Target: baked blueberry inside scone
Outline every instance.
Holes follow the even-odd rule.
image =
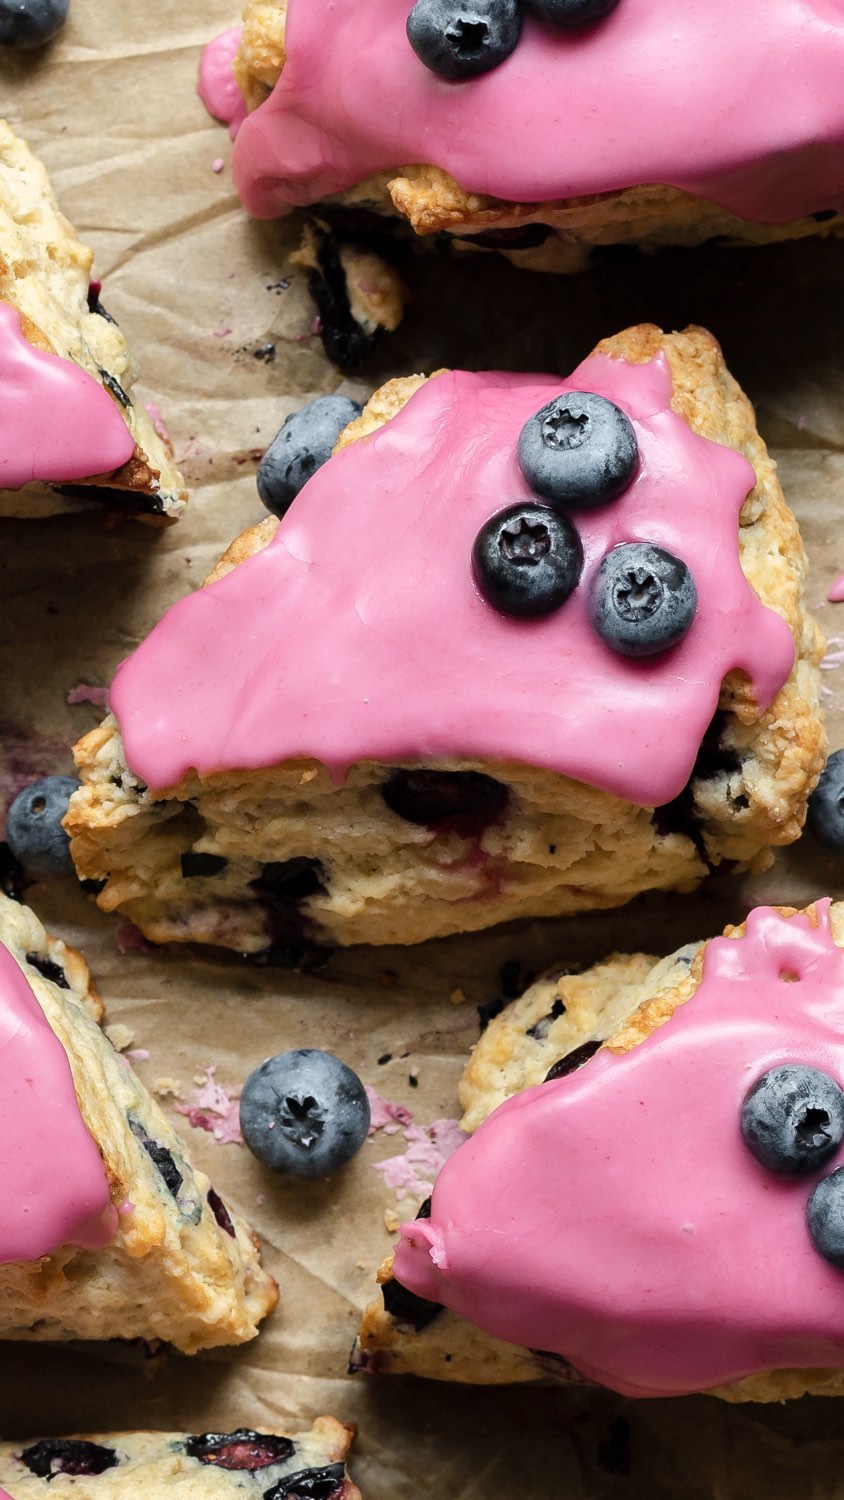
[[[99,883],[98,904],[125,912],[154,941],[206,941],[269,961],[317,962],[332,944],[410,942],[528,915],[549,915],[620,904],[644,889],[691,888],[712,868],[763,868],[773,847],[796,838],[826,749],[818,708],[819,636],[802,603],[803,549],[748,403],[727,371],[716,342],[701,329],[668,335],[644,325],[605,341],[569,378],[444,373],[385,385],[285,511],[238,539],[203,589],[176,605],[116,675],[111,716],[76,748],[82,782],[65,820],[79,876]]]

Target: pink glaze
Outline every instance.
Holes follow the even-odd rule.
[[[703,979],[694,997],[633,1051],[617,1056],[604,1048],[575,1074],[518,1094],[497,1109],[445,1166],[434,1188],[431,1220],[402,1225],[394,1272],[405,1287],[448,1306],[492,1334],[517,1344],[560,1354],[585,1376],[628,1395],[669,1395],[705,1390],[759,1371],[844,1365],[844,1277],[813,1249],[806,1226],[806,1204],[817,1181],[840,1165],[840,1157],[807,1179],[779,1178],[756,1163],[739,1136],[740,1106],[749,1087],[772,1065],[799,1062],[828,1071],[844,1086],[844,955],[831,938],[828,900],[817,904],[817,928],[804,915],[786,919],[767,907],[751,912],[745,938],[716,938],[705,950]]]
[[[48,1023],[22,971],[8,949],[0,943],[0,1175],[3,1209],[0,1219],[0,1263],[37,1260],[68,1244],[87,1249],[99,1248],[112,1239],[118,1218],[109,1200],[109,1187],[100,1153],[86,1127],[77,1102],[70,1066],[64,1049]]]
[[[788,625],[760,603],[740,571],[737,516],[755,475],[743,457],[696,435],[669,407],[672,379],[661,354],[645,366],[593,355],[566,382],[553,377],[444,373],[430,380],[386,426],[332,458],[304,487],[268,547],[213,584],[180,601],[118,672],[110,696],[132,770],[153,789],[167,789],[187,773],[265,767],[302,755],[323,761],[338,780],[356,760],[429,761],[458,756],[541,765],[649,807],[666,803],[686,784],[726,672],[739,666],[751,676],[760,709],[768,705],[791,670],[795,650]],[[499,508],[532,495],[515,461],[518,435],[527,418],[564,389],[593,389],[619,403],[634,421],[642,457],[638,476],[621,500],[576,519],[585,553],[584,579],[561,610],[538,621],[498,614],[478,593],[471,574],[471,549],[480,526]],[[606,647],[588,622],[589,582],[607,549],[624,540],[652,540],[688,562],[698,588],[699,612],[682,644],[662,656],[632,662]]]
[[[239,25],[224,31],[213,39],[203,50],[200,63],[197,91],[208,112],[216,119],[228,125],[234,140],[247,113],[246,105],[232,71],[232,65],[240,43],[243,27]],[[219,168],[214,163],[213,171],[221,170],[223,165],[221,160]]]
[[[110,395],[93,377],[70,361],[33,347],[23,335],[20,314],[9,304],[0,300],[0,489],[16,490],[32,481],[63,482],[112,472],[122,467],[132,456],[136,444]]]
[[[435,77],[414,54],[404,33],[411,0],[288,0],[284,71],[271,96],[243,125],[234,154],[234,181],[248,211],[265,218],[346,190],[377,171],[426,162],[445,169],[467,190],[532,204],[654,183],[673,186],[709,199],[748,219],[778,223],[844,204],[844,6],[840,0],[676,0],[666,12],[666,0],[623,0],[607,19],[578,33],[564,33],[526,15],[519,45],[506,61],[480,78],[454,84]]]
[[[827,595],[827,601],[833,603],[844,602],[844,572],[834,580],[829,589]]]

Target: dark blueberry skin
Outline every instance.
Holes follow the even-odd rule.
[[[819,1169],[838,1151],[844,1138],[844,1092],[830,1075],[818,1069],[801,1065],[783,1065],[768,1070],[749,1091],[743,1102],[740,1121],[742,1138],[749,1151],[764,1167],[780,1175],[797,1176],[809,1174]]]
[[[409,822],[434,829],[439,833],[454,833],[462,837],[480,837],[484,830],[503,816],[509,799],[508,788],[493,778],[478,772],[453,772],[421,768],[416,770],[398,769],[391,772],[381,787],[381,794],[387,806],[400,817]]]
[[[664,652],[679,642],[691,627],[697,609],[697,594],[693,578],[684,562],[658,547],[642,542],[619,545],[604,556],[593,584],[590,605],[593,626],[608,646],[622,655],[644,657]]]
[[[543,616],[561,607],[578,584],[583,564],[583,554],[579,536],[570,522],[549,507],[529,502],[522,502],[498,512],[480,530],[474,544],[472,558],[473,575],[478,588],[488,603],[501,612],[522,617]]]
[[[425,66],[442,78],[451,81],[460,81],[486,72],[500,64],[516,48],[521,28],[521,16],[517,0],[417,0],[407,21],[407,35],[411,46]]]
[[[77,778],[66,776],[51,776],[35,781],[14,800],[8,812],[6,837],[13,856],[29,872],[36,874],[50,874],[72,870],[68,836],[61,825],[71,796],[80,784]]]
[[[263,1500],[333,1500],[340,1492],[345,1480],[345,1470],[342,1462],[315,1469],[304,1470],[287,1476],[264,1493]]]
[[[263,456],[257,474],[257,485],[260,498],[269,511],[279,517],[283,516],[296,496],[316,471],[328,460],[342,430],[361,413],[360,404],[344,396],[318,397],[287,418]]]
[[[0,0],[0,45],[20,50],[32,50],[43,46],[56,34],[66,21],[69,9],[69,0]]]
[[[812,1192],[807,1209],[807,1221],[810,1238],[816,1250],[835,1267],[844,1270],[844,1168],[839,1168],[823,1179]]]
[[[87,1476],[98,1475],[119,1464],[115,1450],[86,1440],[78,1439],[45,1439],[23,1450],[20,1459],[34,1476],[48,1480],[59,1474]]]
[[[367,1136],[370,1123],[370,1107],[363,1085],[353,1071],[331,1054],[315,1049],[299,1049],[269,1058],[250,1074],[244,1085],[240,1103],[240,1123],[245,1142],[258,1159],[284,1175],[305,1179],[323,1178],[342,1167],[357,1153]]]
[[[544,1082],[550,1082],[570,1075],[586,1064],[602,1046],[602,1042],[596,1038],[583,1044],[568,1054],[553,1065],[546,1075]]]
[[[523,0],[525,7],[539,18],[563,29],[577,29],[591,25],[603,19],[615,9],[619,0]]]
[[[844,751],[838,750],[830,756],[816,788],[809,799],[808,810],[808,824],[818,841],[827,847],[839,852],[844,852]]]
[[[232,1471],[242,1470],[255,1471],[289,1460],[294,1452],[294,1445],[289,1438],[270,1434],[261,1434],[249,1429],[238,1429],[230,1433],[206,1433],[189,1437],[185,1441],[186,1452],[201,1463]]]
[[[606,398],[591,392],[574,392],[557,397],[528,420],[519,436],[518,459],[524,477],[537,494],[565,510],[592,510],[617,498],[631,483],[639,464],[638,445],[634,429],[627,415]]]

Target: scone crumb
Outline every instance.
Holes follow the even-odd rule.
[[[131,1047],[134,1041],[134,1032],[126,1025],[119,1022],[104,1028],[105,1034],[117,1053],[124,1053]]]
[[[158,1078],[153,1086],[154,1093],[159,1097],[171,1097],[180,1094],[182,1090],[181,1079],[166,1076]]]
[[[456,1006],[466,1003],[466,996],[463,990],[459,987],[452,990],[449,996],[450,1003]]]

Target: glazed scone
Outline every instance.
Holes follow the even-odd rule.
[[[256,1238],[246,1223],[220,1199],[205,1176],[192,1168],[183,1144],[125,1060],[116,1053],[94,1019],[101,1009],[82,956],[47,935],[32,911],[0,895],[0,1027],[2,1031],[0,1109],[4,1150],[0,1155],[4,1211],[0,1234],[0,1337],[5,1339],[136,1338],[167,1341],[185,1352],[249,1340],[277,1301],[277,1287],[261,1266]]]
[[[245,0],[245,26],[234,71],[250,112],[235,146],[234,180],[248,211],[266,218],[319,201],[341,226],[366,214],[401,216],[420,236],[445,233],[493,246],[537,269],[577,269],[585,247],[626,243],[648,248],[696,244],[715,237],[746,243],[842,233],[844,117],[838,85],[844,52],[844,24],[817,1],[747,0],[738,13],[724,0],[704,12],[688,6],[667,30],[660,0],[620,0],[611,15],[573,32],[552,27],[525,13],[519,42],[510,56],[478,77],[443,80],[415,55],[404,31],[411,5],[397,7],[388,0]],[[451,7],[457,28],[472,8],[455,2]],[[741,119],[732,105],[741,96]]]
[[[75,748],[81,782],[65,820],[79,877],[100,882],[99,905],[125,913],[154,941],[200,941],[283,961],[306,945],[413,942],[509,920],[619,905],[647,888],[690,890],[715,866],[765,868],[772,847],[796,839],[826,748],[818,705],[819,634],[802,601],[805,562],[800,539],[747,401],[729,374],[716,341],[702,329],[667,335],[646,324],[604,341],[567,381],[544,377],[442,373],[390,382],[377,393],[279,523],[272,518],[237,539],[203,589],[176,605],[117,675],[111,694],[113,713]],[[580,385],[621,401],[638,436],[642,466],[619,499],[573,515],[586,561],[572,596],[541,618],[517,618],[487,601],[472,575],[476,529],[507,502],[537,500],[515,461],[519,430],[545,402]],[[590,601],[613,543],[654,534],[691,567],[700,594],[694,624],[675,650],[635,659],[611,650],[592,629]]]
[[[345,1462],[355,1431],[330,1417],[320,1417],[307,1430],[291,1433],[261,1432],[240,1428],[227,1433],[199,1433],[135,1432],[0,1444],[0,1494],[8,1493],[12,1500],[37,1500],[37,1496],[73,1496],[77,1500],[166,1500],[173,1494],[184,1500],[313,1500],[361,1500],[360,1492],[347,1473]]]
[[[777,1401],[807,1394],[844,1395],[841,1349],[841,1260],[809,1202],[841,1191],[844,973],[844,904],[822,901],[804,911],[760,908],[718,940],[686,947],[662,961],[645,955],[616,956],[581,975],[547,974],[491,1024],[477,1045],[460,1087],[465,1129],[479,1132],[447,1162],[417,1222],[403,1226],[395,1262],[380,1269],[383,1299],[366,1310],[352,1368],[482,1383],[583,1378],[635,1396],[707,1392],[731,1401]],[[794,1091],[793,1133],[776,1164],[751,1149],[744,1116],[749,1096],[763,1093],[778,1070],[791,1075]],[[520,1323],[537,1331],[536,1305],[542,1304],[543,1350],[513,1336]],[[837,1102],[838,1116],[815,1106],[818,1076]],[[794,1164],[807,1141],[811,1155]]]
[[[149,413],[130,393],[138,372],[122,333],[99,301],[99,284],[91,279],[93,256],[59,210],[45,168],[4,120],[0,120],[0,387],[9,424],[0,461],[0,515],[40,517],[94,502],[125,516],[160,525],[176,520],[188,497],[168,441],[160,435]]]

